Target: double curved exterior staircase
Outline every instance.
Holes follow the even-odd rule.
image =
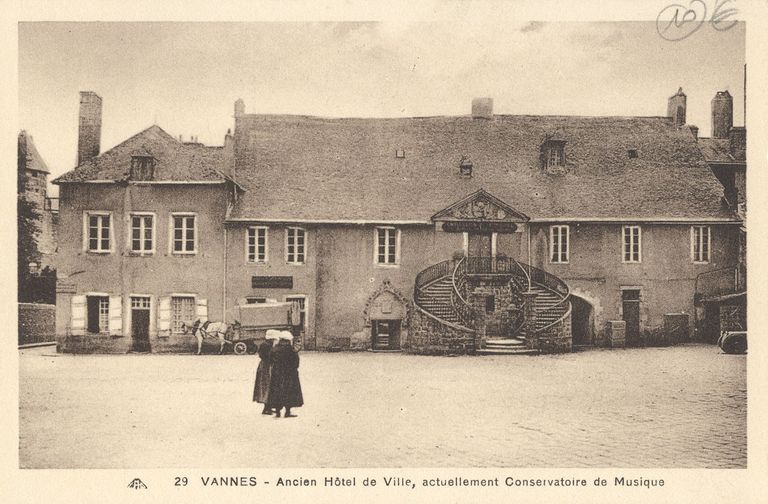
[[[447,329],[459,330],[474,334],[474,352],[486,354],[533,353],[558,351],[557,341],[567,340],[570,348],[571,304],[569,298],[570,293],[567,284],[557,277],[538,268],[504,257],[465,257],[458,260],[447,260],[433,265],[420,272],[416,277],[414,298],[417,309]],[[482,282],[510,288],[507,306],[495,306],[495,312],[503,314],[491,324],[484,315],[484,307],[473,295],[474,288]]]

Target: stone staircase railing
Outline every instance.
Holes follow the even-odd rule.
[[[418,274],[415,283],[414,298],[417,308],[435,322],[440,323],[451,330],[457,329],[476,333],[476,308],[468,302],[470,276],[501,276],[510,282],[514,304],[522,307],[527,298],[526,293],[547,291],[551,293],[536,305],[553,301],[555,303],[536,307],[532,317],[535,321],[527,330],[531,340],[550,340],[556,332],[570,335],[571,304],[569,299],[570,293],[567,284],[557,277],[541,269],[504,257],[465,257],[459,260],[448,260],[432,265]],[[439,281],[448,282],[446,277],[450,277],[451,286],[450,305],[446,320],[430,312],[423,303],[428,295],[427,288]]]

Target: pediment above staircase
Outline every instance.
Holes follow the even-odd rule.
[[[518,223],[526,223],[530,218],[484,190],[480,189],[459,201],[438,212],[432,216],[433,222],[443,222],[443,228],[447,231],[467,231],[474,227],[491,227],[513,232],[516,228]]]

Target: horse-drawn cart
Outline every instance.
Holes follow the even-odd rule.
[[[265,339],[266,331],[270,329],[287,330],[295,333],[294,328],[300,325],[299,307],[297,302],[270,302],[264,303],[238,305],[234,308],[236,312],[232,343],[234,353],[239,355],[255,352],[259,342]]]

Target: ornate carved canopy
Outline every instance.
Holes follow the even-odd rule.
[[[481,189],[444,209],[432,216],[433,222],[443,222],[443,229],[450,232],[473,231],[479,231],[514,232],[518,223],[524,223],[528,221],[529,217],[513,208],[484,190]]]

